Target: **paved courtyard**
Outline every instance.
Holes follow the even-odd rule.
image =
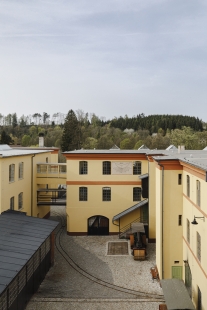
[[[128,254],[122,255],[107,255],[108,249],[108,242],[122,242],[126,240],[121,240],[116,236],[90,236],[72,237],[67,235],[65,230],[61,237],[61,243],[63,246],[65,258],[55,249],[55,263],[46,276],[36,293],[28,304],[26,310],[65,309],[87,309],[91,310],[100,309],[147,309],[152,310],[159,309],[159,304],[164,302],[156,300],[157,295],[162,295],[162,290],[157,280],[152,280],[150,270],[155,264],[155,244],[148,244],[147,249],[147,259],[144,261],[135,261],[129,249]],[[55,212],[65,214],[65,207],[56,207],[51,210],[51,219],[59,220]],[[154,297],[153,301],[138,296],[140,292],[148,293],[148,296]],[[132,290],[123,293],[122,287]],[[113,285],[111,287],[107,286],[109,282]]]

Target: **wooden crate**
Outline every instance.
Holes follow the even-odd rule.
[[[159,304],[159,310],[167,310],[167,305],[165,304]]]
[[[134,248],[133,250],[134,260],[145,260],[145,249],[138,249]]]

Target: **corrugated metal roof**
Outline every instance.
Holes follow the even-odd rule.
[[[164,296],[165,302],[166,300],[167,308],[169,310],[173,310],[184,309],[195,310],[195,308],[184,284],[182,280],[176,279],[168,279],[164,280],[161,280],[161,285],[163,290]]]
[[[136,204],[129,208],[118,214],[113,217],[112,222],[120,218],[133,211],[148,203],[148,199],[146,199]]]
[[[14,212],[10,211],[11,212],[5,212],[0,215],[0,295],[4,290],[23,267],[59,224],[59,223],[54,221],[27,216],[23,213],[15,211]]]

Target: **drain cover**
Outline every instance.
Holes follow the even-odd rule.
[[[108,242],[108,250],[107,255],[128,255],[128,242]]]

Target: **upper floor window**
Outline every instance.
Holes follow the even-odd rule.
[[[14,196],[10,198],[10,209],[13,210],[14,210]]]
[[[187,186],[187,196],[190,197],[190,177],[191,176],[187,175],[187,180],[186,178]]]
[[[23,162],[22,162],[20,163],[19,164],[19,179],[23,179]]]
[[[197,231],[197,257],[200,262],[201,260],[201,237],[199,233]]]
[[[15,178],[15,164],[11,164],[10,166],[9,164],[9,182],[14,182]]]
[[[24,208],[23,207],[23,192],[21,192],[18,196],[18,209]]]
[[[88,162],[86,161],[80,161],[79,164],[79,174],[87,174],[88,172]]]
[[[133,175],[140,175],[141,173],[141,162],[140,161],[136,161],[134,162],[133,163]]]
[[[111,188],[109,187],[104,187],[102,190],[102,200],[105,201],[111,201]]]
[[[201,196],[201,185],[199,180],[197,180],[196,183],[196,202],[199,207],[201,204],[200,198]]]
[[[111,173],[111,162],[109,161],[104,161],[103,164],[103,174],[106,175],[110,175]]]
[[[178,174],[178,185],[181,185],[182,183],[182,174]]]
[[[187,240],[189,244],[190,242],[190,222],[187,218]]]
[[[141,188],[139,187],[134,187],[133,190],[133,201],[141,201]]]
[[[88,197],[88,188],[86,187],[79,187],[79,201],[87,201]]]

